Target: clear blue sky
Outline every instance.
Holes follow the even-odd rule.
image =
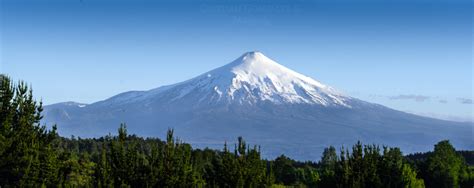
[[[393,108],[411,112],[468,119],[473,118],[472,13],[472,0],[371,0],[359,1],[335,0],[188,0],[163,1],[155,0],[122,1],[118,0],[0,0],[0,37],[0,70],[15,79],[23,79],[33,85],[35,95],[47,104],[68,101],[91,103],[128,90],[145,90],[185,80],[231,61],[247,51],[258,50],[285,66],[339,89],[352,96],[386,105]]]

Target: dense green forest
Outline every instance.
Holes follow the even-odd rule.
[[[359,142],[348,148],[337,149],[331,146],[325,149],[321,159],[305,162],[295,161],[283,155],[272,160],[262,159],[259,146],[249,146],[240,136],[235,145],[229,146],[223,142],[223,150],[201,149],[194,149],[188,144],[175,139],[173,130],[169,130],[165,140],[154,138],[144,138],[128,134],[124,124],[118,128],[118,135],[87,139],[60,137],[56,131],[56,126],[49,130],[44,125],[40,125],[42,105],[33,98],[32,91],[23,81],[14,85],[8,77],[1,75],[0,82],[0,187],[215,187],[346,187],[467,187],[472,188],[474,184],[473,151],[457,151],[447,140],[437,143],[432,152],[415,154],[404,156],[399,148],[380,147],[376,145],[364,145]]]

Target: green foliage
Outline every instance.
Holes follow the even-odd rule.
[[[297,181],[296,167],[294,165],[295,161],[294,161],[287,157],[283,155],[280,155],[282,156],[276,158],[273,163],[273,168],[275,175],[276,179],[276,183],[278,183],[288,185],[295,184]]]
[[[335,185],[338,180],[337,181],[336,171],[338,163],[338,158],[336,150],[333,146],[328,147],[330,148],[325,148],[323,155],[320,162],[321,168],[320,166],[321,176],[321,181],[320,183],[321,187],[330,187],[331,185]]]
[[[46,186],[56,184],[57,175],[54,171],[57,163],[55,154],[52,148],[52,143],[56,137],[55,126],[48,132],[44,126],[40,126],[39,122],[41,118],[42,104],[37,102],[33,99],[32,92],[24,82],[20,82],[15,85],[11,82],[9,78],[0,74],[0,172],[0,185],[4,184],[16,186],[23,186],[42,185]]]
[[[401,152],[398,148],[390,148],[384,147],[382,154],[379,147],[375,145],[362,145],[362,143],[358,142],[352,148],[351,152],[343,148],[338,158],[336,154],[335,149],[331,147],[326,149],[320,163],[320,170],[322,174],[321,182],[319,185],[322,187],[355,187],[353,188],[364,187],[424,187],[423,180],[417,179],[416,172],[411,169],[409,164],[404,158]]]
[[[434,152],[423,154],[412,155],[407,158],[403,156],[399,148],[383,147],[382,152],[378,145],[363,145],[358,141],[350,151],[342,147],[339,154],[333,146],[326,148],[319,163],[295,161],[283,155],[269,161],[261,158],[260,147],[248,145],[241,136],[231,152],[225,142],[223,151],[207,149],[194,149],[189,145],[174,138],[173,130],[168,130],[165,142],[155,138],[143,138],[128,134],[125,124],[120,125],[117,136],[109,136],[87,139],[58,137],[55,125],[49,131],[38,123],[41,118],[42,104],[33,99],[32,92],[23,81],[13,85],[8,77],[0,75],[0,187],[233,187],[341,187],[345,188],[374,187],[424,187],[425,183],[429,187],[472,187],[474,183],[474,167],[467,165],[462,156],[467,156],[471,162],[472,151],[463,151],[460,156],[448,141],[442,141],[435,145]]]
[[[446,140],[442,141],[435,145],[433,153],[428,157],[427,162],[427,170],[428,178],[430,181],[426,184],[430,187],[459,187],[460,183],[460,178],[462,173],[464,162],[463,158],[458,154],[456,153],[454,147],[449,143],[450,142]]]
[[[402,174],[401,178],[403,182],[405,188],[421,188],[425,187],[424,182],[422,179],[417,179],[417,175],[415,171],[407,164],[404,164],[402,170]]]

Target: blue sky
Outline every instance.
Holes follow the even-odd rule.
[[[0,70],[15,79],[23,79],[33,85],[35,95],[47,104],[68,101],[92,103],[128,90],[145,90],[182,81],[228,63],[247,51],[259,50],[281,64],[359,98],[389,106],[396,109],[433,116],[466,120],[474,118],[472,100],[473,89],[472,76],[472,2],[449,0],[370,0],[360,1],[336,0],[297,0],[293,1],[273,0],[180,0],[170,1],[142,0],[136,1],[110,0],[1,0],[0,5]]]

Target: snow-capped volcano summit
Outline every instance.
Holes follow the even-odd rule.
[[[309,77],[302,75],[283,66],[270,59],[260,52],[247,52],[232,62],[222,67],[212,70],[197,77],[174,85],[166,89],[173,92],[169,94],[175,96],[170,101],[178,100],[189,95],[194,95],[191,97],[201,96],[196,101],[200,103],[237,104],[255,104],[261,102],[271,102],[277,104],[293,104],[298,103],[313,104],[317,104],[325,106],[336,106],[351,107],[345,102],[349,97],[344,96],[333,89]]]
[[[305,103],[327,105],[336,105],[349,106],[343,102],[346,98],[329,87],[317,81],[289,69],[275,62],[260,52],[247,52],[231,63],[225,66],[210,72],[206,75],[212,79],[212,75],[221,76],[225,79],[223,83],[216,83],[215,92],[222,93],[220,97],[224,96],[227,100],[239,101],[239,103],[250,102],[268,101],[276,103]],[[229,75],[232,78],[228,80]],[[232,83],[224,83],[228,81]]]
[[[277,63],[259,52],[247,52],[230,63],[183,82],[146,91],[133,91],[122,93],[105,100],[86,105],[70,105],[75,103],[62,103],[45,106],[43,123],[50,125],[58,124],[58,132],[64,136],[74,135],[83,137],[102,136],[115,131],[120,123],[126,123],[130,132],[146,137],[164,135],[168,128],[174,128],[177,135],[182,139],[198,147],[210,147],[220,149],[225,141],[235,140],[238,136],[243,136],[249,143],[261,145],[265,157],[275,157],[282,154],[301,160],[313,160],[318,158],[324,148],[329,145],[337,146],[350,145],[359,140],[365,143],[373,143],[399,146],[404,152],[427,151],[435,143],[443,139],[450,139],[458,149],[474,149],[472,138],[473,125],[468,123],[458,123],[427,118],[394,110],[380,105],[367,102],[341,94],[320,82],[291,70]]]

